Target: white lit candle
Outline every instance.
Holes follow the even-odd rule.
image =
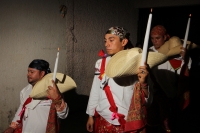
[[[144,66],[144,64],[146,61],[147,56],[147,52],[149,37],[150,30],[152,18],[152,13],[151,14],[150,12],[149,17],[146,30],[144,41],[142,54],[141,65],[142,66]],[[152,12],[152,8],[151,11]]]
[[[54,68],[53,79],[55,82],[57,70],[59,55],[59,48],[58,46],[58,50],[56,59]]]
[[[189,29],[190,25],[190,21],[191,13],[189,16],[187,25],[186,30],[184,41],[183,45],[184,49],[186,47],[186,43],[188,38]]]

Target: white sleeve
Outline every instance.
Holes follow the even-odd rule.
[[[68,116],[69,110],[69,108],[66,102],[65,103],[66,106],[63,111],[59,112],[57,110],[57,116],[62,119],[64,119]]]
[[[88,105],[87,106],[86,113],[91,116],[94,116],[95,110],[98,104],[99,100],[100,83],[100,81],[99,77],[100,73],[101,59],[97,61],[95,65],[95,74],[94,76],[92,85],[89,97]]]
[[[192,60],[193,59],[189,58],[188,67],[189,71],[191,68]]]
[[[148,98],[145,98],[146,104],[146,105],[148,108],[151,104],[153,100],[153,88],[154,84],[149,75],[148,77]]]
[[[17,120],[20,120],[20,116],[19,115],[22,109],[24,101],[23,96],[23,91],[21,91],[20,94],[20,104],[16,113],[15,114],[14,118],[13,118],[12,122],[17,122]]]

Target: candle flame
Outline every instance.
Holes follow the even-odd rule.
[[[188,16],[191,17],[191,14]]]
[[[152,10],[153,10],[151,7],[151,12],[152,14]]]
[[[58,52],[60,50],[59,46],[58,48]]]

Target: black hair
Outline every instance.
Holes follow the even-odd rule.
[[[130,49],[134,47],[131,41],[128,39],[128,41],[126,45],[125,44],[124,49]]]
[[[125,37],[128,41],[124,48],[125,49],[130,49],[134,47],[132,43],[129,38],[130,38],[130,33],[128,31],[125,36]],[[121,40],[121,39],[120,38],[120,40]]]
[[[46,61],[42,59],[34,59],[29,65],[28,67],[30,68],[34,68],[38,70],[45,71],[45,75],[49,73],[51,73],[51,71],[49,67],[49,63]]]

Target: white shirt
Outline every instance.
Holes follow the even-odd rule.
[[[123,78],[116,82],[111,78],[106,77],[105,73],[104,76],[102,80],[100,82],[99,76],[102,59],[100,59],[96,62],[95,69],[96,69],[91,90],[87,107],[86,112],[88,115],[93,116],[94,116],[95,110],[106,120],[110,123],[114,125],[120,125],[117,119],[111,120],[112,113],[109,109],[110,105],[108,101],[107,97],[103,88],[105,81],[107,82],[114,99],[114,101],[116,105],[118,108],[118,113],[126,115],[125,116],[125,120],[126,120],[133,93],[134,85],[137,81],[138,83],[138,79],[137,75],[136,75],[131,78]],[[110,57],[107,57],[106,60],[106,65],[110,58]]]
[[[22,122],[23,122],[23,126],[22,133],[44,133],[46,132],[46,128],[49,112],[52,101],[53,100],[33,100],[28,104],[27,103],[26,108]],[[17,122],[17,120],[20,120],[20,116],[19,115],[22,109],[22,107],[24,103],[29,96],[29,93],[30,95],[32,89],[32,85],[28,84],[20,93],[20,105],[16,113],[14,118],[13,118],[12,122]],[[62,119],[64,119],[67,117],[69,109],[68,110],[68,106],[66,106],[66,108],[61,112],[57,112],[57,116]]]

